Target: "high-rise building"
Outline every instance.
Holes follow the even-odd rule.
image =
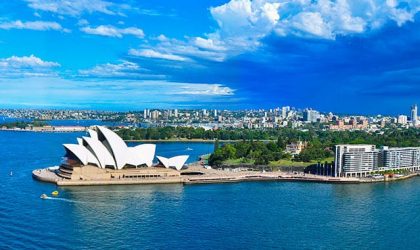
[[[146,119],[147,119],[147,109],[145,109],[143,113],[143,118]]]
[[[218,114],[217,110],[214,110],[214,117],[217,117],[217,113]]]
[[[157,110],[155,110],[151,112],[151,118],[155,120],[159,118],[160,112]]]
[[[417,126],[418,124],[418,115],[417,106],[416,104],[412,106],[411,111],[411,121],[413,126]]]
[[[393,148],[383,147],[382,150],[380,166],[386,169],[403,168],[405,167],[420,166],[420,148],[413,147],[399,148]]]
[[[335,176],[353,176],[357,177],[365,175],[374,171],[381,170],[408,169],[415,171],[420,170],[420,147],[390,148],[385,146],[380,149],[376,149],[375,145],[336,145],[335,150],[335,163],[334,170]]]
[[[290,107],[288,106],[283,107],[281,109],[281,113],[282,111],[281,115],[283,119],[287,118],[287,115],[290,110]]]
[[[402,124],[403,125],[407,124],[408,118],[406,115],[399,115],[397,120],[398,124]]]
[[[375,145],[336,145],[335,150],[335,176],[342,176],[343,173],[347,173],[366,172],[373,171],[378,165],[378,153]]]
[[[306,122],[317,122],[320,117],[320,113],[318,111],[310,109],[305,109],[303,113],[303,120]]]
[[[175,109],[174,112],[174,117],[177,118],[178,116],[178,109]]]

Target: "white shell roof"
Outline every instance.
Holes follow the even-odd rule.
[[[99,162],[101,167],[105,169],[105,166],[113,166],[115,169],[115,163],[114,159],[110,153],[104,145],[97,139],[96,139],[89,137],[83,137],[83,139],[90,147],[94,152],[92,153],[95,155]]]
[[[161,164],[168,168],[172,167],[178,170],[178,171],[181,170],[185,163],[189,157],[188,155],[179,155],[181,156],[177,156],[170,158],[163,157],[161,156],[157,156],[157,158]]]
[[[83,165],[87,165],[89,163],[95,164],[99,166],[101,166],[100,165],[97,159],[87,148],[82,145],[74,144],[63,144],[64,147],[75,155],[80,161]]]
[[[91,129],[88,129],[88,132],[91,138],[98,140],[98,136],[97,132]]]
[[[94,164],[101,168],[112,167],[115,169],[121,169],[128,164],[136,167],[144,164],[151,168],[155,156],[156,146],[155,144],[143,144],[132,147],[128,147],[124,141],[113,131],[103,126],[97,126],[97,131],[88,129],[89,137],[77,138],[78,144],[63,144],[64,147],[78,158],[78,159],[83,165]],[[180,170],[188,159],[188,155],[175,156],[177,157],[167,158],[160,156],[157,157],[160,162],[167,168],[172,167]]]
[[[153,160],[155,155],[156,145],[154,144],[142,144],[137,146],[128,148],[128,152],[127,163],[132,165],[137,166],[144,164],[150,167],[153,165]]]
[[[128,148],[125,142],[114,132],[109,129],[102,126],[97,126],[97,127],[102,134],[104,136],[110,147],[112,152],[111,152],[115,160],[117,169],[122,169],[127,163],[127,154]]]

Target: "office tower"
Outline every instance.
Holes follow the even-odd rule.
[[[320,113],[318,111],[310,109],[306,109],[303,113],[303,121],[308,122],[317,122],[320,117]]]
[[[418,118],[417,113],[418,115],[417,110],[417,106],[416,104],[412,106],[411,111],[411,121],[413,126],[417,126],[418,124]]]
[[[290,111],[290,107],[288,106],[284,106],[286,107],[282,107],[281,110],[282,114],[281,114],[283,119],[284,119],[286,118],[289,111]]]

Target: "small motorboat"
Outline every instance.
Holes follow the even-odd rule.
[[[188,147],[187,146],[186,150],[189,151],[194,150],[192,148]]]
[[[51,193],[53,196],[58,196],[59,194],[60,193],[56,190]]]
[[[43,194],[39,197],[42,199],[47,199],[49,197],[45,194]]]

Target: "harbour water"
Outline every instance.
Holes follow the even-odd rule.
[[[90,249],[94,248],[109,249],[249,249],[273,248],[286,249],[393,249],[397,248],[419,249],[418,233],[420,229],[420,219],[418,209],[420,205],[420,178],[416,177],[408,180],[391,183],[344,185],[310,183],[260,182],[202,185],[173,185],[71,187],[59,188],[53,185],[35,181],[30,177],[33,169],[58,164],[63,153],[61,144],[74,142],[83,133],[34,133],[0,132],[0,249]],[[213,145],[204,143],[158,143],[158,154],[170,156],[180,154],[190,154],[192,162],[198,155],[211,152]],[[58,197],[45,200],[38,198],[43,193],[49,194],[56,189],[61,193]]]

